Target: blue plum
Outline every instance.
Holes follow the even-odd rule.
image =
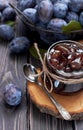
[[[33,8],[35,6],[36,2],[35,0],[19,0],[17,4],[17,7],[22,11],[27,8]]]
[[[66,21],[62,19],[58,18],[55,18],[51,19],[47,26],[47,28],[52,30],[56,32],[57,33],[63,32],[62,31],[62,27],[67,25]]]
[[[83,10],[83,0],[70,0],[69,5],[69,9],[74,12],[79,12],[82,8]]]
[[[56,2],[54,5],[54,16],[58,18],[64,18],[66,15],[68,10],[68,6],[64,3],[60,2]]]
[[[1,24],[0,27],[0,38],[4,40],[8,40],[9,41],[13,39],[15,35],[13,28],[10,26],[5,24]]]
[[[26,17],[27,16],[32,23],[36,23],[37,19],[37,10],[34,8],[28,8],[24,10],[23,13]]]
[[[46,0],[47,1],[44,0],[42,1],[38,4],[37,13],[38,11],[38,16],[41,22],[42,21],[44,23],[50,22],[48,21],[52,18],[53,14],[53,5],[50,1]]]
[[[16,14],[13,8],[9,7],[8,7],[4,9],[2,13],[2,21],[12,20],[13,22],[16,18]]]
[[[65,40],[69,39],[69,36],[65,34],[62,33],[62,27],[67,25],[66,21],[62,19],[58,18],[55,18],[53,19],[48,23],[47,28],[54,31],[54,38],[56,38],[56,41],[61,40]]]
[[[7,84],[4,89],[4,99],[7,104],[11,106],[16,106],[20,104],[22,99],[22,91],[18,86],[18,85],[10,83],[11,84]]]
[[[12,40],[9,45],[9,49],[11,53],[24,53],[29,49],[30,45],[30,40],[27,38],[23,36],[19,36],[21,37],[17,37]]]
[[[70,11],[69,11],[66,16],[65,19],[68,23],[72,20],[78,21],[78,14],[74,12]]]

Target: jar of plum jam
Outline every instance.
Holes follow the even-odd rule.
[[[63,83],[64,84],[69,84],[71,85],[67,85],[68,87],[72,85],[70,84],[74,84],[75,87],[75,81],[77,85],[81,83],[83,82],[83,77],[82,79],[83,75],[83,45],[81,43],[69,40],[62,40],[64,41],[60,41],[55,43],[50,46],[46,54],[46,64],[49,71],[51,73],[55,75],[56,75],[55,78],[57,80],[56,76],[57,77],[59,77],[59,81]],[[83,87],[82,87],[83,85],[81,85],[81,86],[82,89]],[[79,87],[80,85],[78,85]]]

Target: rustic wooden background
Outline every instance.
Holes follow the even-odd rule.
[[[22,68],[24,63],[29,62],[29,54],[17,56],[15,54],[14,56],[10,56],[8,46],[9,43],[5,41],[1,42],[0,43],[0,130],[83,130],[83,122],[82,120],[76,121],[65,121],[60,119],[56,119],[56,118],[47,114],[41,113],[37,108],[31,101],[28,93],[26,93],[26,80],[25,80],[23,75]],[[10,107],[5,104],[3,98],[3,89],[7,83],[12,83],[10,82],[18,84],[21,89],[22,89],[23,93],[22,103],[17,107]],[[18,24],[17,23],[16,31],[16,35],[22,35],[23,33],[22,26]],[[16,3],[16,1],[10,0],[11,3],[12,1]],[[3,0],[2,0],[3,2],[5,1]]]

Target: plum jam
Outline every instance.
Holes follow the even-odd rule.
[[[58,75],[70,78],[79,78],[83,76],[83,45],[79,44],[81,43],[75,42],[68,42],[64,41],[66,42],[61,42],[57,44],[53,44],[48,50],[47,55],[47,59],[48,69],[49,67],[51,71],[52,69],[52,72],[57,74]]]

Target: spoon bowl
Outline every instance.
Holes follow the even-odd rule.
[[[38,76],[35,76],[37,73],[36,69],[33,65],[29,64],[24,64],[23,69],[24,75],[27,80],[33,82],[37,82]]]

